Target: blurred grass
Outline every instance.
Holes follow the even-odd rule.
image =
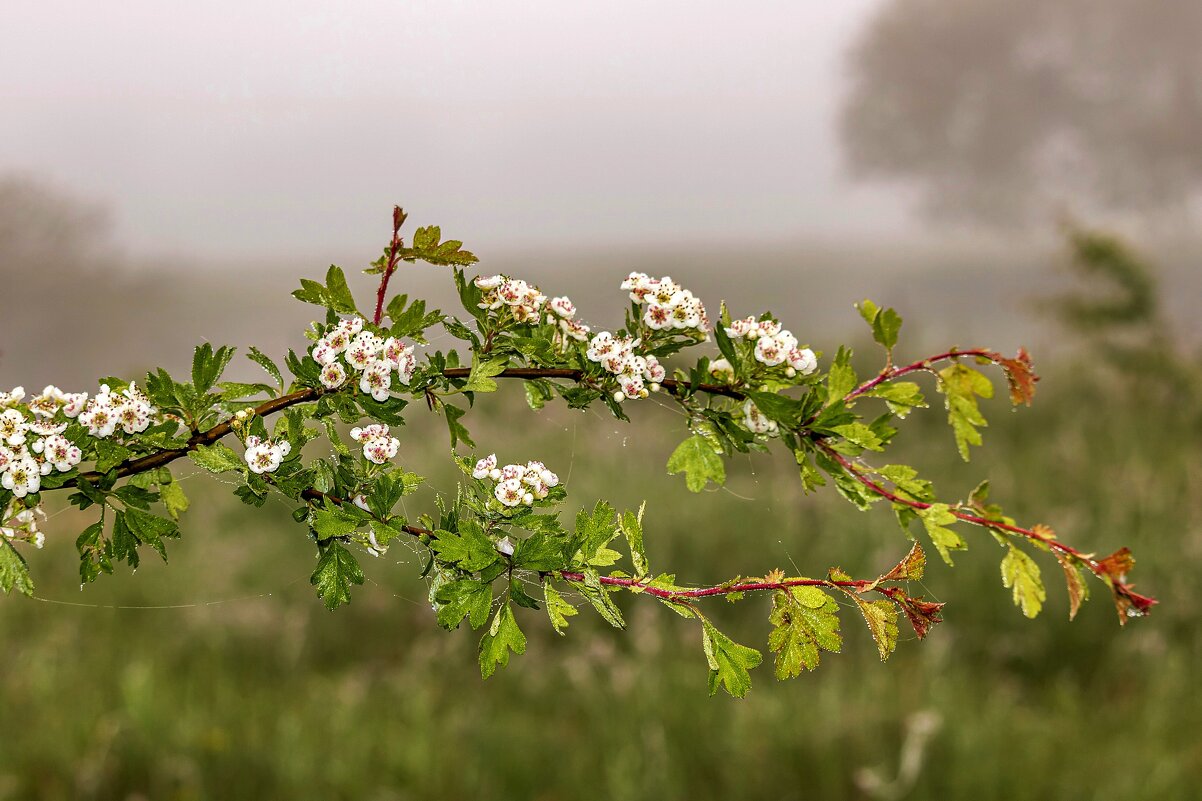
[[[756,687],[745,701],[707,697],[697,627],[640,598],[620,598],[632,625],[620,634],[581,614],[564,640],[552,633],[542,613],[519,610],[531,647],[487,684],[477,675],[474,633],[439,631],[426,604],[418,557],[401,547],[366,566],[370,580],[347,609],[327,614],[306,583],[314,551],[281,504],[251,511],[203,476],[186,482],[195,503],[168,566],[152,563],[79,592],[72,551],[73,510],[53,520],[48,548],[33,559],[40,597],[97,607],[5,599],[0,619],[5,658],[0,661],[0,799],[414,798],[766,798],[1181,799],[1202,797],[1202,708],[1196,688],[1202,649],[1190,601],[1202,555],[1199,431],[1192,405],[1152,385],[1121,383],[1103,367],[1082,359],[1049,369],[1033,408],[1010,414],[1003,400],[992,403],[986,446],[969,466],[958,461],[940,409],[917,411],[904,428],[898,456],[920,466],[946,498],[961,497],[986,475],[1007,511],[1025,522],[1049,522],[1072,544],[1102,553],[1129,544],[1139,560],[1134,580],[1163,601],[1152,617],[1120,630],[1102,585],[1071,625],[1056,563],[1041,559],[1050,602],[1036,622],[1023,619],[999,583],[1000,550],[984,532],[966,531],[971,546],[953,570],[931,563],[924,587],[947,604],[945,623],[920,644],[910,634],[884,666],[853,609],[844,609],[845,654],[828,656],[816,673],[778,684],[767,665],[752,673]],[[645,404],[633,426],[559,409],[529,412],[516,385],[505,388],[491,415],[482,408],[468,418],[478,442],[507,460],[541,458],[562,475],[576,504],[603,497],[628,506],[649,499],[646,523],[652,566],[698,583],[780,567],[816,576],[835,563],[858,575],[885,569],[909,547],[885,509],[860,514],[829,491],[805,498],[788,459],[735,460],[728,489],[694,497],[662,467],[681,430],[674,411]],[[414,409],[401,457],[443,491],[453,487],[441,421]],[[739,641],[765,649],[767,597],[713,612]],[[908,745],[922,754],[896,784],[869,792],[865,769],[890,782]],[[407,499],[413,514],[429,506],[429,492]],[[925,751],[918,729],[938,723]],[[104,609],[180,604],[170,609]]]

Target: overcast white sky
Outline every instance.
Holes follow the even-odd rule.
[[[853,187],[843,177],[833,129],[842,83],[842,52],[878,1],[630,2],[579,0],[289,2],[125,0],[119,3],[5,1],[0,36],[0,168],[37,172],[93,198],[112,203],[121,240],[139,251],[194,251],[215,256],[305,252],[310,248],[382,241],[391,203],[405,204],[416,222],[437,222],[478,249],[560,243],[773,239],[902,231],[908,219],[895,194]]]

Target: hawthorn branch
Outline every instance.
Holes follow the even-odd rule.
[[[597,576],[601,585],[623,588],[671,602],[751,592],[774,591],[803,586],[816,586],[837,588],[858,593],[875,591],[895,602],[909,597],[900,587],[883,585],[884,578],[838,580],[828,579],[794,578],[775,581],[763,580],[725,583],[689,589],[668,589],[652,586],[649,578],[629,578],[606,576]],[[341,505],[350,502],[345,498],[309,488],[302,491],[301,499],[319,503],[326,502]],[[437,539],[437,532],[426,528],[405,524],[397,528],[413,536]],[[583,573],[575,571],[554,571],[547,573],[566,581],[583,582],[587,579]],[[944,604],[930,604],[932,613],[936,613]]]
[[[971,524],[1012,533],[1041,543],[1050,550],[1068,556],[1084,565],[1096,576],[1110,583],[1116,595],[1123,597],[1142,613],[1157,603],[1156,599],[1138,594],[1120,577],[1116,577],[1104,562],[1035,529],[1022,527],[990,519],[951,507],[947,510],[958,519]],[[864,474],[859,465],[835,450],[827,443],[818,440],[817,446],[846,470],[855,480],[875,494],[892,502],[917,510],[929,509],[932,504],[903,497],[891,491]]]

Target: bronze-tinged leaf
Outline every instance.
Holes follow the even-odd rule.
[[[1089,595],[1088,588],[1077,564],[1070,558],[1057,551],[1056,556],[1061,566],[1065,576],[1069,602],[1069,617],[1070,621],[1076,617],[1083,601],[1088,599]]]
[[[1135,565],[1135,560],[1129,549],[1124,547],[1097,562],[1098,568],[1115,583],[1125,583],[1126,576]]]
[[[1021,403],[1029,406],[1034,396],[1039,376],[1034,372],[1032,362],[1028,353],[1025,348],[1020,347],[1016,357],[1012,359],[995,355],[996,361],[1005,373],[1009,386],[1010,397],[1012,404],[1016,406]]]
[[[920,580],[923,576],[926,560],[925,554],[920,545],[916,541],[908,554],[886,574],[881,577],[879,581],[897,581]]]
[[[892,597],[907,617],[919,639],[923,639],[934,625],[942,622],[941,611],[945,603],[925,602],[921,596],[915,597],[910,597],[900,594]]]

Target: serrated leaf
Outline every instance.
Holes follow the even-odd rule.
[[[879,654],[882,661],[886,661],[891,653],[895,650],[898,638],[898,609],[891,601],[883,599],[871,601],[866,601],[852,592],[851,596],[855,601],[861,612],[872,636],[877,645]]]
[[[357,313],[357,309],[343,270],[335,265],[330,265],[327,271],[326,280],[328,307],[337,312],[346,314]]]
[[[842,399],[857,386],[857,376],[850,364],[851,351],[844,347],[840,347],[832,364],[827,379],[827,400],[828,404],[834,403]]]
[[[311,515],[310,524],[315,536],[318,541],[325,541],[334,538],[348,536],[362,526],[365,522],[362,516],[336,506],[331,508],[322,508],[314,509]]]
[[[578,610],[574,606],[564,599],[560,593],[547,581],[544,585],[544,594],[546,611],[553,627],[557,633],[563,636],[569,624],[567,618],[578,614]]]
[[[624,629],[626,624],[621,612],[612,599],[609,592],[600,581],[599,574],[594,570],[583,570],[584,582],[572,581],[570,582],[593,606],[606,622],[617,629]]]
[[[773,607],[769,620],[774,627],[769,636],[769,649],[775,653],[775,675],[779,680],[799,676],[803,669],[814,670],[819,664],[821,650],[838,653],[841,649],[842,639],[839,633],[838,605],[830,595],[817,587],[801,586],[775,592],[773,596]]]
[[[190,501],[178,482],[173,482],[159,486],[160,499],[169,515],[174,520],[178,520],[181,514],[189,509]]]
[[[106,473],[122,463],[132,456],[131,450],[119,444],[103,439],[96,439],[95,444],[97,455],[96,470],[101,473]]]
[[[650,573],[649,563],[646,554],[641,523],[645,508],[645,501],[640,507],[638,513],[628,510],[624,512],[619,521],[622,531],[626,538],[630,550],[632,562],[636,576],[644,576]]]
[[[898,417],[904,419],[913,408],[925,408],[927,405],[918,385],[912,382],[887,382],[879,385],[864,393],[863,396],[883,399],[891,412]]]
[[[493,377],[503,372],[507,365],[508,359],[504,357],[494,357],[482,359],[478,353],[473,353],[473,359],[468,381],[461,390],[465,392],[494,392],[499,387]]]
[[[455,448],[458,442],[462,441],[470,447],[475,447],[475,444],[466,428],[459,421],[467,411],[463,409],[453,405],[444,403],[443,408],[451,439],[451,448]]]
[[[1078,613],[1082,603],[1089,598],[1089,588],[1085,581],[1080,566],[1061,553],[1057,551],[1055,554],[1064,573],[1065,577],[1069,601],[1069,619],[1073,621]]]
[[[759,651],[735,642],[715,628],[708,620],[703,620],[703,649],[710,669],[709,686],[709,695],[714,696],[720,684],[732,697],[741,698],[747,695],[751,687],[750,670],[758,666],[762,661],[762,656]]]
[[[350,589],[352,585],[363,585],[364,575],[355,557],[337,541],[330,541],[322,550],[315,569],[309,581],[316,587],[318,596],[324,600],[327,609],[332,610],[350,601]]]
[[[1033,618],[1038,615],[1046,598],[1046,592],[1041,579],[1039,567],[1030,556],[1011,544],[1007,554],[1001,564],[1001,573],[1004,586],[1013,590],[1014,603],[1019,606],[1026,617]]]
[[[950,567],[954,564],[950,554],[950,550],[962,550],[966,548],[966,544],[960,535],[945,526],[956,523],[958,518],[950,512],[950,507],[943,503],[935,503],[924,509],[916,510],[919,517],[928,535],[943,559]]]
[[[992,398],[994,388],[986,375],[959,362],[939,371],[939,390],[944,393],[949,423],[952,428],[959,453],[966,462],[970,459],[969,445],[981,445],[982,439],[978,428],[986,426],[987,422],[979,409],[977,397]]]
[[[906,556],[887,573],[880,577],[880,581],[917,581],[922,579],[924,572],[926,560],[925,553],[919,544],[915,542]]]
[[[710,480],[720,486],[725,482],[725,468],[722,460],[705,437],[698,435],[693,435],[678,446],[668,460],[667,467],[669,474],[686,473],[686,484],[691,492],[701,492]]]
[[[507,601],[497,612],[488,631],[482,637],[479,648],[479,661],[482,678],[487,679],[494,673],[497,667],[507,667],[510,651],[519,654],[524,653],[526,646],[526,638],[518,626],[510,605]]]
[[[486,568],[498,561],[500,557],[494,544],[476,520],[464,519],[460,521],[458,532],[439,530],[435,539],[431,542],[430,546],[444,562],[457,564],[463,571],[474,572]]]
[[[860,448],[875,451],[884,451],[883,441],[867,424],[856,422],[833,427],[831,430],[852,444]]]
[[[0,535],[0,590],[7,594],[14,590],[29,597],[33,597],[34,585],[30,576],[27,563],[11,542]]]
[[[447,583],[440,586],[435,594],[436,601],[441,604],[437,612],[437,623],[448,631],[458,627],[463,619],[467,617],[472,628],[477,630],[487,621],[492,602],[492,591],[491,584],[475,580],[467,579]]]
[[[251,346],[247,354],[247,358],[253,361],[264,369],[277,383],[281,392],[283,391],[285,384],[281,371],[274,361],[267,356],[255,346]]]
[[[245,467],[244,459],[223,443],[216,443],[210,446],[201,445],[189,452],[188,456],[192,462],[210,472],[217,473],[235,470],[242,471]]]

